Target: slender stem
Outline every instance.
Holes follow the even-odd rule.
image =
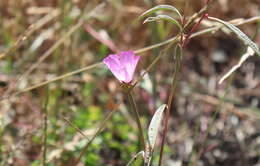
[[[60,115],[63,119],[63,120],[67,122],[67,124],[71,126],[73,128],[78,132],[89,141],[90,141],[88,137],[86,136],[82,130],[81,130],[68,119],[62,115]]]
[[[43,149],[42,158],[43,158],[42,162],[42,166],[45,166],[46,164],[46,156],[47,146],[46,148],[47,144],[47,130],[48,114],[48,107],[47,109],[49,98],[49,91],[47,86],[46,90],[47,88],[47,93],[46,98],[44,102],[44,122],[43,126],[44,124],[43,129]]]
[[[167,40],[153,45],[139,49],[134,51],[135,54],[138,54],[143,53],[150,50],[157,48],[170,43],[176,41],[180,40],[179,39],[179,36],[175,36]]]
[[[185,46],[188,42],[191,35],[198,27],[203,19],[209,15],[207,14],[203,14],[200,19],[192,28],[185,39],[182,45]]]
[[[210,5],[210,1],[206,2],[206,5],[198,12],[192,15],[187,22],[183,28],[184,30],[192,24],[196,19],[197,18],[208,9]]]
[[[86,152],[89,146],[92,142],[99,134],[105,127],[105,126],[107,122],[112,116],[116,111],[116,110],[120,104],[119,103],[116,107],[116,108],[109,112],[107,116],[103,121],[94,135],[87,143],[84,147],[79,156],[75,161],[76,162],[72,162],[71,166],[77,166],[83,156]]]
[[[84,71],[88,71],[89,70],[97,67],[103,65],[103,64],[101,61],[100,63],[96,63],[92,65],[76,70],[72,72],[67,73],[58,77],[56,77],[53,79],[43,82],[40,84],[38,84],[34,86],[24,89],[15,94],[16,95],[17,95],[24,92],[29,91],[41,86],[48,84],[48,83],[56,81],[70,76],[73,75],[80,73]]]
[[[161,166],[162,162],[164,146],[168,129],[168,124],[170,113],[172,103],[178,79],[178,76],[180,72],[181,67],[182,53],[182,48],[180,46],[176,46],[180,49],[179,51],[181,52],[176,51],[176,58],[175,71],[174,71],[172,83],[171,88],[170,95],[168,99],[165,118],[164,129],[162,139],[160,151],[160,154],[158,166]],[[178,49],[177,47],[176,49]]]
[[[178,41],[180,37],[178,35],[177,37],[176,35],[175,40],[170,40],[171,42],[164,50],[160,52],[158,56],[153,60],[151,64],[149,64],[145,71],[133,84],[129,89],[130,92],[142,79],[151,69],[164,55],[166,55],[167,52],[172,46],[173,45]]]
[[[128,94],[128,98],[129,100],[135,115],[136,120],[138,127],[139,132],[139,136],[140,138],[143,150],[145,149],[145,140],[142,127],[140,119],[140,117],[137,107],[136,103],[132,94],[132,92],[129,92]]]
[[[40,83],[29,87],[21,90],[17,92],[7,96],[4,96],[0,97],[0,101],[6,99],[10,98],[11,97],[16,96],[21,94],[35,89],[43,86],[47,84],[61,80],[68,77],[82,72],[87,71],[89,70],[100,66],[104,64],[101,62],[98,63],[96,63],[92,65],[84,67],[85,68],[81,68],[77,70],[70,72],[67,73],[54,78]]]

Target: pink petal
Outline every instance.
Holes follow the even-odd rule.
[[[103,63],[105,63],[109,69],[113,74],[119,81],[124,81],[125,79],[125,74],[121,72],[120,68],[121,68],[120,62],[118,56],[119,55],[114,54],[110,54],[110,55],[106,57],[103,61]]]
[[[118,54],[120,55],[115,54],[111,54],[103,60],[103,61],[111,71],[118,80],[122,82],[128,83],[132,81],[135,69],[140,58],[139,56],[135,56],[133,51],[129,51],[125,52],[122,52]]]
[[[121,52],[120,54],[121,60],[120,60],[122,67],[123,65],[126,71],[125,80],[123,81],[127,83],[131,81],[132,81],[135,70],[138,62],[140,58],[140,56],[135,56],[133,51],[129,51],[125,52]]]

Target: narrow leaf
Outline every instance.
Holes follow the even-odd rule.
[[[145,23],[159,20],[163,20],[168,21],[178,26],[178,27],[181,31],[182,28],[178,21],[171,17],[166,15],[159,15],[155,17],[149,17],[146,19],[145,20],[143,23]]]
[[[245,34],[238,28],[232,24],[229,23],[224,21],[217,18],[211,17],[208,18],[215,21],[216,21],[222,24],[236,34],[238,37],[240,39],[248,46],[252,48],[257,55],[258,53],[258,56],[260,56],[260,52],[258,46]]]
[[[155,145],[157,136],[159,131],[159,128],[161,123],[163,112],[166,107],[166,104],[164,104],[158,108],[155,113],[154,116],[153,116],[148,129],[148,138],[151,150],[153,150]]]
[[[154,13],[160,10],[166,10],[171,11],[175,13],[182,19],[182,16],[178,10],[178,9],[170,5],[160,5],[156,6],[148,10],[141,15],[140,18],[142,18]]]

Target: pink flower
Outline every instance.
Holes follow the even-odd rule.
[[[111,54],[104,58],[103,63],[105,63],[110,70],[117,79],[121,82],[128,83],[132,81],[134,72],[138,62],[140,58],[140,56],[135,56],[133,51],[129,51],[125,52],[121,52],[118,54]]]

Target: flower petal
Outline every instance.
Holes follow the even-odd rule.
[[[133,78],[134,73],[138,62],[140,58],[140,56],[135,56],[133,51],[128,51],[126,52],[122,52],[120,53],[121,61],[120,59],[121,65],[123,65],[125,68],[126,72],[125,81],[123,82],[130,82]]]
[[[127,51],[125,52],[121,52],[117,55],[118,54],[111,54],[103,60],[103,61],[111,71],[118,80],[122,82],[128,83],[132,81],[135,69],[140,58],[139,56],[135,56],[133,51]]]
[[[110,55],[106,57],[103,61],[103,63],[105,63],[109,69],[113,74],[119,81],[124,81],[125,79],[125,74],[120,70],[121,68],[121,66],[118,55],[114,54],[110,54]]]

